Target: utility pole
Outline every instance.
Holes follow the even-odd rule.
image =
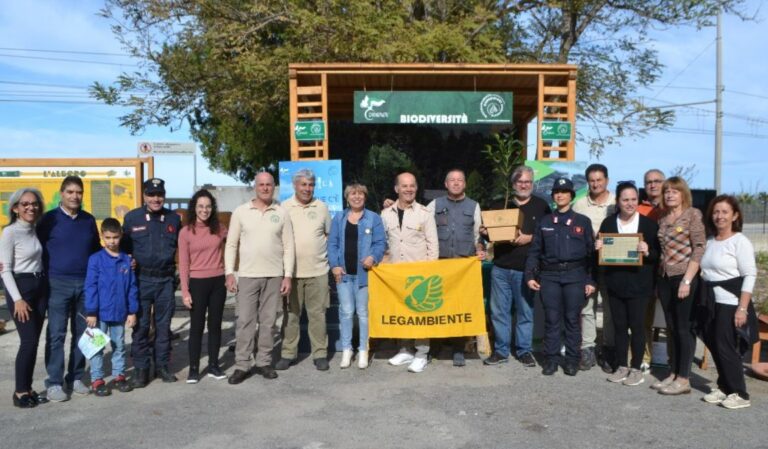
[[[722,134],[723,136],[722,121],[723,114],[722,107],[722,94],[724,89],[722,77],[722,38],[721,29],[722,7],[718,8],[716,30],[717,30],[716,43],[716,111],[715,134],[715,149],[714,172],[714,187],[717,194],[721,194],[722,149]]]

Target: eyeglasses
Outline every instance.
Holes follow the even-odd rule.
[[[662,180],[655,179],[651,180],[647,180],[645,181],[645,185],[656,184],[661,184],[665,181]]]
[[[522,185],[531,185],[532,183],[532,181],[530,180],[517,180],[516,183]]]
[[[19,202],[18,205],[24,208],[28,208],[29,207],[34,208],[38,208],[40,207],[40,203],[36,201],[31,202],[25,201],[21,202]]]

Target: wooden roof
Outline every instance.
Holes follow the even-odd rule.
[[[500,91],[513,93],[513,113],[515,122],[527,122],[537,115],[539,75],[545,75],[549,86],[567,86],[568,80],[576,78],[577,66],[568,64],[461,64],[457,63],[443,64],[425,63],[413,64],[359,63],[289,63],[289,78],[296,79],[299,86],[319,85],[321,75],[326,74],[328,93],[328,112],[331,119],[351,119],[353,111],[353,93],[357,90],[395,90],[402,91],[415,90],[444,91]]]

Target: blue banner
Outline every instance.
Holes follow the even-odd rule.
[[[316,178],[316,182],[314,196],[326,203],[332,216],[343,210],[344,203],[343,196],[342,173],[341,160],[313,160],[311,161],[285,161],[279,162],[279,200],[282,202],[293,196],[294,192],[292,180],[293,175],[298,171],[304,169],[308,169],[313,171]]]

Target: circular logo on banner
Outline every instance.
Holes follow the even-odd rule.
[[[504,99],[500,96],[496,94],[488,94],[481,100],[480,105],[480,111],[484,118],[495,118],[501,115],[504,110],[505,103]]]
[[[434,275],[425,279],[423,276],[414,276],[407,278],[405,288],[411,291],[405,299],[405,303],[407,307],[415,312],[432,312],[438,310],[443,304],[442,277],[438,275]]]

